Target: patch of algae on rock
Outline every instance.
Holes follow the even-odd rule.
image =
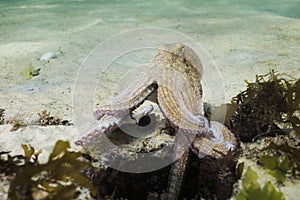
[[[259,138],[269,136],[273,136],[281,134],[286,134],[293,129],[300,138],[300,79],[293,78],[284,74],[277,73],[272,70],[269,74],[256,76],[256,81],[252,83],[247,82],[247,89],[232,99],[232,103],[238,106],[237,110],[231,118],[232,130],[237,134],[238,134],[242,142],[250,142]]]
[[[262,187],[259,185],[257,181],[258,177],[257,172],[253,171],[249,166],[243,178],[242,183],[243,188],[236,198],[237,200],[258,199],[282,200],[286,199],[285,198],[283,193],[279,191],[277,191],[271,182],[266,182],[264,186]]]

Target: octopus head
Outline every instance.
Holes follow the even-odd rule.
[[[170,44],[159,44],[157,47],[157,49],[159,53],[164,52],[164,53],[167,52],[178,56],[182,58],[192,65],[192,66],[198,70],[201,75],[203,74],[203,69],[202,64],[196,52],[191,48],[187,46],[182,43],[172,43]]]

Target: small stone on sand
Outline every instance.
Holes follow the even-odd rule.
[[[48,52],[46,53],[39,58],[38,60],[41,61],[50,61],[48,60],[53,59],[57,58],[57,55],[55,53],[51,52]]]

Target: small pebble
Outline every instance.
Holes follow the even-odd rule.
[[[34,77],[35,76],[39,75],[39,73],[41,69],[40,67],[36,67],[36,69],[35,67],[31,73]]]
[[[39,58],[38,60],[41,61],[50,61],[48,60],[53,59],[57,58],[57,55],[55,53],[51,52],[48,52],[46,53]]]

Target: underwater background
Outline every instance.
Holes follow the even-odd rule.
[[[78,71],[88,55],[97,45],[114,35],[134,29],[152,27],[165,28],[182,33],[190,37],[203,47],[218,68],[224,86],[225,96],[224,102],[230,102],[231,98],[246,88],[245,80],[253,82],[257,75],[266,74],[272,69],[276,71],[298,79],[300,74],[300,2],[296,0],[189,0],[155,0],[151,1],[141,0],[125,1],[67,0],[63,1],[47,0],[0,0],[0,108],[5,108],[5,118],[18,117],[28,121],[32,120],[33,116],[43,110],[49,110],[53,115],[72,120],[74,116],[73,107],[73,91]],[[13,154],[23,154],[22,144],[30,144],[37,149],[42,149],[44,154],[40,158],[41,162],[46,161],[55,143],[59,139],[70,141],[72,150],[80,150],[73,144],[77,139],[78,131],[75,126],[28,126],[24,129],[20,129],[12,133],[10,124],[0,125],[0,151],[9,151]],[[107,69],[100,80],[95,80],[95,84],[99,84],[96,102],[86,102],[99,105],[111,98],[114,94],[116,87],[120,85],[119,80],[123,80],[122,74],[129,70],[131,66],[121,60]],[[284,192],[286,199],[297,199],[298,189],[300,185],[298,180],[294,182],[289,182],[279,190]],[[38,59],[47,52],[54,52],[57,57],[45,61]],[[38,75],[30,77],[23,71],[32,70],[30,67],[39,69]],[[130,56],[126,59],[133,59],[136,65],[143,64],[139,62],[139,57]]]
[[[53,107],[71,105],[70,93],[65,93],[62,98],[66,101],[64,105],[56,101],[62,97],[57,96],[54,88],[59,87],[65,91],[72,87],[79,67],[91,50],[96,47],[99,43],[112,36],[135,28],[152,27],[166,28],[180,32],[194,39],[205,49],[220,71],[225,87],[227,101],[242,88],[245,87],[243,80],[254,80],[256,74],[268,73],[271,69],[295,75],[299,75],[299,28],[300,6],[298,1],[188,1],[61,1],[0,1],[0,25],[1,29],[0,46],[1,63],[2,69],[0,73],[1,79],[6,83],[1,85],[1,90],[5,93],[16,91],[27,95],[26,90],[34,85],[35,80],[25,84],[22,76],[18,73],[31,64],[37,67],[43,64],[36,59],[45,53],[59,51],[64,52],[63,58],[53,60],[40,70],[44,72],[36,79],[43,79],[43,76],[49,76],[47,85],[42,85],[38,87],[39,93],[35,95],[35,102],[29,101],[20,94],[14,97],[15,100],[26,101],[27,105],[39,106],[39,100],[44,100],[46,94],[48,103],[53,103]],[[12,107],[11,103],[3,100],[3,106]],[[63,80],[56,80],[56,77],[63,76]]]

